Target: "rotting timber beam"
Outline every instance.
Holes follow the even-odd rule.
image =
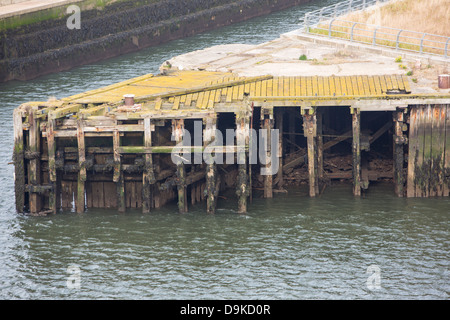
[[[144,214],[150,212],[152,204],[152,189],[153,185],[156,181],[154,172],[153,161],[153,156],[150,152],[144,155],[145,159],[145,162],[143,175],[142,204],[142,210]],[[152,148],[152,126],[150,118],[144,118],[144,143],[145,147]]]
[[[399,110],[393,113],[394,127],[393,143],[394,149],[394,187],[396,195],[400,197],[404,197],[404,186],[405,182],[404,171],[404,146],[407,142],[407,140],[403,133],[404,125],[404,110]]]
[[[125,196],[125,185],[124,176],[121,163],[121,156],[119,152],[120,142],[120,132],[117,130],[113,132],[113,141],[114,163],[114,167],[113,180],[116,184],[117,199],[117,203],[118,211],[122,213],[126,211]]]
[[[416,153],[418,149],[418,129],[417,125],[418,121],[418,108],[412,106],[409,113],[409,121],[408,156],[408,162],[407,185],[407,198],[415,197],[415,173],[416,157]]]
[[[54,215],[60,207],[57,200],[59,192],[57,175],[56,168],[56,144],[54,132],[55,124],[55,119],[49,119],[47,125],[46,131],[47,135],[48,159],[49,183],[54,187],[50,190],[49,199],[49,211],[50,209]]]
[[[34,186],[39,186],[41,182],[41,168],[40,164],[41,158],[41,143],[39,120],[35,116],[35,112],[37,109],[37,107],[33,107],[28,111],[29,123],[29,137],[28,146],[30,154],[32,155],[29,161],[28,170],[28,184]],[[31,191],[29,198],[29,205],[30,215],[39,214],[42,208],[43,202],[42,196],[39,194]]]
[[[236,133],[237,143],[242,147],[237,151],[238,174],[237,186],[236,193],[238,197],[238,213],[243,214],[247,212],[247,200],[250,194],[251,190],[248,171],[247,168],[248,164],[247,159],[247,154],[246,150],[248,149],[250,136],[250,117],[247,112],[243,111],[236,113]],[[244,146],[241,145],[244,141]]]
[[[178,157],[176,161],[177,169],[177,178],[178,200],[178,205],[179,213],[186,213],[188,210],[187,195],[186,176],[186,172],[185,165],[181,157]],[[183,141],[184,129],[184,119],[172,119],[172,133],[175,139],[177,145],[181,145]]]
[[[85,138],[83,128],[83,120],[78,118],[77,123],[77,131],[78,151],[79,169],[77,187],[77,192],[76,209],[78,213],[83,213],[85,210],[85,183],[87,179],[86,164],[86,157]]]
[[[353,135],[352,150],[353,175],[353,193],[356,197],[361,195],[361,146],[360,135],[361,131],[360,124],[360,110],[357,108],[350,108],[352,115],[352,131]]]
[[[443,121],[443,125],[445,129],[444,161],[443,176],[444,174],[443,181],[443,196],[450,196],[450,104],[445,105],[445,110],[442,110],[443,116],[445,120]]]
[[[318,195],[318,178],[317,169],[316,146],[317,142],[316,138],[317,134],[317,122],[316,113],[314,109],[306,109],[304,113],[302,109],[303,117],[303,122],[304,134],[307,139],[307,148],[308,164],[309,186],[309,193],[310,197],[314,197]]]
[[[25,178],[24,155],[24,143],[23,128],[22,111],[18,108],[13,111],[14,133],[14,143],[13,160],[15,168],[15,197],[16,211],[21,214],[24,210],[25,202]]]
[[[207,155],[206,164],[206,182],[207,202],[207,206],[206,204],[208,214],[214,214],[216,210],[217,200],[218,195],[216,190],[218,190],[218,184],[217,169],[216,164],[214,161],[214,157],[209,151],[204,154]],[[209,146],[213,147],[214,142],[216,138],[215,135],[217,124],[217,115],[213,115],[204,119],[205,125],[203,138],[205,150]]]
[[[272,162],[272,152],[276,150],[272,150],[272,141],[271,136],[274,125],[273,108],[268,109],[261,109],[261,119],[262,123],[261,126],[263,130],[265,139],[263,140],[265,151],[265,160],[264,164],[266,173],[263,178],[264,184],[264,198],[273,198],[273,175],[268,173],[272,171],[271,168],[274,164]]]

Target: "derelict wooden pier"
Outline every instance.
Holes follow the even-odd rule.
[[[370,183],[382,179],[392,180],[396,195],[412,197],[449,196],[450,170],[450,95],[412,94],[407,77],[392,75],[379,76],[319,77],[238,77],[230,73],[199,71],[174,71],[155,76],[148,75],[59,100],[26,103],[14,110],[14,150],[16,211],[38,215],[71,209],[82,212],[90,208],[113,208],[122,212],[130,208],[141,208],[143,212],[149,212],[171,201],[177,201],[179,212],[187,212],[190,205],[204,201],[207,213],[215,213],[220,193],[229,188],[235,189],[237,212],[247,212],[248,201],[255,191],[262,191],[262,196],[268,198],[294,180],[305,180],[309,187],[309,196],[317,196],[332,179],[351,180],[353,193],[356,197],[369,188]],[[173,162],[170,154],[179,150],[185,130],[193,131],[200,122],[201,141],[193,141],[188,151],[194,155],[203,152],[215,138],[215,132],[234,128],[238,140],[214,151],[235,159],[234,163],[218,164],[201,161]],[[249,163],[249,133],[251,129],[266,131],[269,136],[272,128],[280,131],[277,147],[267,145],[267,158],[277,151],[279,169],[275,175],[260,176],[256,169],[268,165]],[[377,156],[386,160],[389,170],[376,169]],[[338,156],[349,161],[339,165],[330,161]],[[238,145],[236,141],[245,141],[244,145]]]

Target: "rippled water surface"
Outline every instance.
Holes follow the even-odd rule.
[[[31,217],[18,215],[14,213],[13,166],[9,164],[12,152],[12,110],[21,103],[32,100],[42,101],[51,96],[64,97],[148,73],[156,73],[160,64],[172,56],[218,44],[229,43],[260,43],[277,37],[282,33],[295,29],[298,19],[304,12],[335,1],[316,2],[235,25],[95,64],[25,82],[0,83],[0,126],[2,130],[0,137],[0,299],[283,299],[448,299],[450,288],[449,273],[449,221],[450,199],[399,199],[393,195],[393,187],[389,184],[372,184],[367,194],[360,199],[352,197],[350,185],[335,185],[326,189],[323,195],[315,199],[308,198],[306,189],[291,189],[287,195],[277,194],[274,199],[262,199],[256,196],[245,217],[235,213],[236,201],[231,197],[219,201],[217,215],[205,215],[204,204],[193,206],[188,214],[178,215],[175,204],[145,215],[137,211],[129,211],[125,214],[104,210],[90,210],[84,214],[67,212],[47,217]],[[67,282],[73,274],[67,273],[73,266],[79,269],[80,288],[74,289]],[[381,281],[374,291],[371,285],[375,275]],[[375,266],[376,274],[366,272],[369,266]]]

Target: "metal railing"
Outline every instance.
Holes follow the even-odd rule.
[[[349,13],[355,11],[363,10],[373,5],[390,1],[391,0],[345,0],[347,1],[342,1],[330,6],[323,7],[319,9],[306,13],[303,20],[303,27],[306,31],[309,26],[313,26],[325,20],[329,20]]]
[[[350,21],[338,18],[351,12],[366,9],[372,5],[377,3],[390,1],[388,0],[348,0],[307,13],[304,18],[301,30],[305,32],[342,39],[346,39],[352,42],[356,42],[410,51],[418,53],[424,53],[442,56],[449,58],[449,47],[450,37],[431,34],[408,30],[386,27],[359,22]]]

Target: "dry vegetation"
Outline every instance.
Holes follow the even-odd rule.
[[[450,36],[450,0],[397,0],[392,3],[381,6],[377,9],[366,12],[360,12],[347,15],[344,19],[352,21],[389,27],[409,30],[428,33],[445,36]]]
[[[374,42],[374,36],[376,35],[375,44],[391,47],[398,47],[404,49],[415,51],[420,51],[442,55],[445,54],[447,39],[450,35],[450,0],[396,0],[364,11],[360,11],[349,14],[332,21],[331,36],[350,39],[353,32],[353,40],[370,44]],[[313,33],[329,34],[329,26],[327,22],[309,30]],[[422,33],[427,33],[423,38]]]

